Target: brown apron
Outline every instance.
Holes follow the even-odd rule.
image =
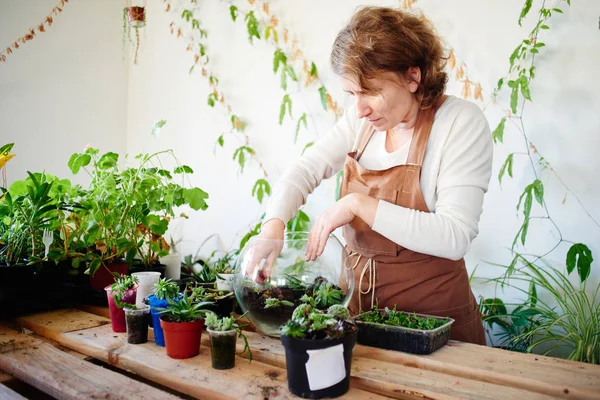
[[[362,219],[356,218],[342,229],[350,254],[348,264],[354,271],[355,290],[349,308],[352,314],[356,314],[366,306],[366,312],[377,303],[380,308],[396,306],[397,310],[450,317],[456,320],[451,329],[451,339],[485,345],[486,341],[477,302],[471,291],[464,259],[456,261],[419,253],[402,247],[374,231]],[[354,150],[347,155],[341,189],[341,197],[351,193],[360,193],[404,207],[424,212],[429,212],[420,187],[421,169],[435,113],[444,99],[435,107],[420,111],[410,147],[407,163],[384,170],[367,170],[357,163],[375,130],[371,126],[360,136]],[[398,221],[398,228],[403,230],[402,221]]]

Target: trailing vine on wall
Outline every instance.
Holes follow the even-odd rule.
[[[179,38],[184,38],[188,40],[186,50],[193,54],[193,64],[189,71],[191,74],[197,68],[201,70],[201,75],[208,79],[211,90],[207,98],[207,102],[210,107],[220,106],[231,123],[231,130],[226,134],[221,134],[217,140],[217,146],[224,147],[225,137],[229,136],[239,141],[239,145],[235,150],[232,157],[238,164],[242,173],[248,160],[253,159],[262,173],[262,177],[257,179],[252,190],[252,196],[262,203],[265,197],[271,194],[271,186],[268,180],[268,174],[262,161],[251,146],[250,138],[246,132],[247,123],[237,114],[233,112],[231,105],[227,103],[224,92],[219,85],[219,79],[214,71],[210,67],[210,58],[207,52],[207,45],[205,40],[209,37],[207,31],[201,27],[201,23],[196,14],[195,1],[191,1],[188,7],[178,11],[169,0],[162,0],[166,5],[165,11],[180,16],[181,21],[188,26],[184,26],[180,23],[171,22],[170,27],[171,34],[175,34]],[[189,28],[188,34],[183,33]]]
[[[52,25],[54,21],[54,17],[58,16],[58,14],[62,13],[64,7],[69,0],[60,0],[58,5],[54,7],[50,13],[44,18],[44,20],[35,27],[28,30],[28,32],[17,39],[10,45],[6,47],[7,48],[0,53],[0,62],[6,62],[7,56],[11,55],[13,51],[19,49],[21,45],[22,45],[29,41],[33,40],[36,36],[36,32],[41,33],[46,32],[46,29]]]
[[[514,238],[511,248],[515,254],[507,272],[511,273],[523,254],[515,251],[517,245],[525,246],[527,238],[530,222],[535,219],[549,221],[560,237],[549,251],[533,258],[532,264],[545,257],[557,249],[560,244],[567,243],[571,245],[566,256],[566,263],[569,274],[576,268],[582,282],[589,276],[591,264],[593,260],[592,252],[586,244],[573,242],[565,239],[559,227],[551,216],[548,205],[544,197],[544,185],[540,172],[548,171],[556,176],[569,193],[573,195],[584,209],[587,214],[598,227],[600,226],[580,200],[563,181],[549,163],[537,150],[533,143],[529,139],[523,122],[527,103],[532,101],[530,90],[530,83],[535,78],[536,60],[536,55],[543,51],[545,44],[538,39],[542,32],[550,29],[549,20],[554,15],[564,13],[560,7],[563,2],[570,7],[570,0],[558,0],[552,8],[546,8],[546,1],[543,2],[538,14],[537,22],[527,37],[520,42],[509,58],[510,64],[507,74],[499,80],[493,94],[494,99],[504,87],[510,89],[510,108],[493,131],[493,138],[495,143],[502,143],[507,121],[512,122],[523,138],[524,144],[524,151],[510,153],[504,162],[499,172],[498,179],[501,184],[505,174],[513,178],[513,166],[517,157],[526,157],[535,179],[525,187],[516,206],[517,212],[521,211],[523,219],[520,227]],[[526,0],[519,17],[519,26],[529,13],[532,6],[532,0]],[[541,210],[543,216],[532,216],[532,210],[535,199]]]

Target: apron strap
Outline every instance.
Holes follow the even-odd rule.
[[[373,126],[369,126],[367,123],[367,128],[363,132],[359,133],[359,137],[358,137],[354,147],[355,156],[354,157],[357,162],[361,157],[368,143],[373,135],[375,130]]]
[[[422,166],[428,141],[434,120],[435,114],[447,97],[445,94],[433,107],[420,111],[416,124],[407,160],[407,164],[411,165]]]

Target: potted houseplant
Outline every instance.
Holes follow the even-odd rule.
[[[134,60],[134,64],[137,64],[137,56],[139,48],[139,28],[144,27],[146,22],[145,7],[139,6],[128,6],[123,9],[123,42],[125,42],[125,35],[131,44],[135,47]],[[135,33],[135,44],[131,37],[131,28],[133,28]]]
[[[346,308],[341,305],[333,305],[325,312],[314,307],[314,298],[304,298],[308,302],[299,305],[293,312],[292,317],[281,329],[281,340],[285,350],[289,391],[300,397],[311,398],[336,397],[344,394],[349,390],[352,353],[356,341],[357,327],[351,319]]]
[[[120,167],[118,154],[111,152],[100,155],[97,149],[89,148],[83,153],[76,153],[71,156],[69,166],[72,172],[76,175],[83,167],[91,177],[89,188],[81,201],[86,211],[80,214],[81,224],[86,227],[84,238],[85,242],[90,248],[88,273],[93,276],[98,271],[109,270],[124,258],[124,262],[130,264],[139,256],[144,270],[151,270],[159,261],[160,257],[169,253],[169,247],[163,237],[168,228],[170,220],[176,216],[175,209],[180,206],[187,205],[195,211],[208,208],[205,201],[209,194],[196,187],[185,187],[187,175],[193,173],[191,168],[179,163],[171,149],[150,154],[141,154],[135,157],[138,165]],[[167,170],[160,166],[174,162],[177,167]]]
[[[217,256],[217,251],[213,252],[209,260],[209,266],[213,269],[216,276],[216,288],[219,290],[233,291],[233,282],[235,262],[235,257],[238,253],[238,250],[233,250],[220,257]]]
[[[248,351],[248,356],[250,363],[252,359],[252,354],[246,337],[242,331],[243,326],[239,325],[237,321],[232,316],[219,318],[216,314],[211,313],[206,316],[205,323],[210,337],[211,345],[211,350],[212,368],[220,370],[233,368],[235,366],[236,344],[236,338],[241,337],[244,341],[244,349],[242,353]]]
[[[358,328],[358,344],[417,354],[429,354],[444,346],[450,338],[450,329],[454,320],[450,318],[397,311],[396,308],[380,310],[375,306],[370,312],[366,312],[354,317]]]
[[[142,304],[140,307],[133,305],[127,305],[124,307],[126,323],[127,337],[127,342],[131,344],[137,344],[146,343],[148,339],[148,325],[150,313],[150,308],[146,305]]]
[[[187,293],[196,301],[208,301],[213,303],[206,308],[212,311],[220,317],[227,317],[234,311],[235,305],[235,298],[233,292],[225,291],[221,291],[214,289],[208,289],[203,286],[193,286],[196,284],[192,283],[186,286]]]
[[[192,255],[186,255],[182,263],[182,267],[185,271],[188,274],[192,277],[193,281],[196,285],[202,286],[206,288],[210,288],[214,289],[216,287],[216,283],[217,275],[214,269],[210,268],[210,266],[202,260],[198,259],[194,260]],[[197,265],[199,267],[194,267]]]
[[[161,313],[168,305],[168,301],[179,297],[179,286],[171,280],[162,278],[157,283],[155,287],[155,293],[149,296],[148,297],[148,301],[151,311],[151,320],[154,331],[154,337],[156,345],[161,346],[165,346],[164,334],[160,322]]]
[[[136,301],[136,296],[138,281],[136,277],[127,275],[121,275],[120,277],[116,277],[115,282],[111,285],[104,287],[107,295],[112,328],[114,332],[126,332],[126,323],[125,314],[123,308],[127,305],[135,305]]]
[[[209,311],[204,308],[212,302],[197,302],[185,292],[182,297],[175,299],[169,299],[167,307],[161,311],[160,324],[164,333],[167,355],[172,358],[177,359],[186,359],[196,356],[199,352],[202,330],[204,326],[204,319]]]

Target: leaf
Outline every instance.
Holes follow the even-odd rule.
[[[157,138],[160,131],[160,130],[166,123],[168,121],[164,120],[158,120],[160,121],[156,122],[152,130],[151,135]]]
[[[502,87],[504,83],[504,78],[500,78],[498,81],[496,89],[496,91],[499,91]]]
[[[224,145],[224,136],[222,135],[220,135],[217,141],[217,142],[222,148]]]
[[[192,174],[193,172],[193,171],[189,166],[185,165],[182,165],[177,167],[172,171],[176,174],[181,173],[188,173]]]
[[[14,143],[10,143],[0,147],[0,156],[8,156],[14,145]]]
[[[320,95],[321,103],[325,111],[327,111],[328,110],[327,93],[325,86],[321,86],[318,90]]]
[[[297,78],[294,70],[291,65],[287,65],[286,64],[285,69],[287,73],[293,81],[297,81]]]
[[[528,289],[529,302],[531,307],[535,307],[537,303],[537,292],[535,282],[533,279],[530,283],[529,290]]]
[[[292,118],[292,102],[288,94],[285,94],[283,98],[282,102],[280,106],[279,123],[281,126],[286,112],[286,107],[289,114],[290,118]]]
[[[246,152],[250,155],[254,153],[253,149],[247,146],[240,146],[240,147],[236,149],[233,155],[233,159],[238,161],[238,163],[240,166],[241,172],[243,172],[246,160]]]
[[[531,48],[533,49],[530,49],[530,52],[533,54],[538,54],[539,52],[540,51],[535,48]]]
[[[512,171],[513,163],[513,159],[514,153],[510,153],[501,168],[498,177],[500,185],[502,181],[502,178],[506,170],[508,171],[508,176],[513,177]]]
[[[260,40],[260,35],[258,30],[259,24],[257,19],[255,16],[253,11],[250,11],[246,16],[245,18],[247,29],[249,36],[249,40],[252,44],[253,42],[253,38],[255,37]]]
[[[558,13],[563,13],[563,11],[561,9],[557,8],[553,8],[552,10]]]
[[[534,46],[534,47],[539,48],[543,47],[546,45],[542,42],[537,42]]]
[[[503,141],[503,136],[505,127],[506,117],[504,117],[492,133],[492,135],[494,143],[500,142],[501,144]]]
[[[517,113],[518,97],[518,82],[517,80],[517,84],[512,88],[510,100],[510,105],[512,113],[515,114]]]
[[[307,117],[306,113],[303,113],[301,117],[298,119],[297,123],[296,132],[295,130],[294,145],[297,141],[297,140],[300,128],[302,123],[304,124],[305,129],[308,129],[307,124]]]
[[[98,162],[97,165],[99,169],[103,170],[115,167],[117,165],[118,157],[119,157],[117,153],[112,152],[108,152],[101,157]]]
[[[543,206],[544,196],[544,187],[542,181],[536,179],[533,184],[533,189],[535,197],[538,202],[541,206]]]
[[[77,174],[79,172],[80,168],[88,165],[91,161],[91,156],[87,154],[82,154],[74,153],[70,158],[68,162],[68,166],[73,174]]]
[[[233,21],[235,22],[238,14],[238,10],[236,6],[232,5],[230,7],[230,14]]]
[[[184,9],[181,16],[184,19],[188,22],[193,18],[193,14],[190,10],[186,10]]]
[[[191,189],[185,189],[183,194],[185,200],[193,210],[207,210],[208,206],[205,200],[209,198],[208,194],[199,188],[195,187]]]
[[[213,92],[208,95],[207,102],[210,107],[214,107],[216,103],[217,101],[218,103],[218,95],[214,92]]]
[[[575,266],[577,266],[577,271],[579,276],[582,283],[587,279],[590,273],[590,267],[593,260],[592,253],[588,246],[582,243],[577,243],[572,245],[567,254],[566,261],[568,275],[574,270]]]
[[[519,78],[519,79],[521,90],[521,92],[524,98],[531,101],[530,93],[529,88],[529,81],[525,75],[524,75]]]
[[[522,21],[526,16],[530,10],[532,6],[532,0],[525,0],[525,2],[520,14],[518,22],[519,26],[522,26]]]
[[[317,68],[314,62],[311,63],[310,76],[315,77],[317,76],[318,72],[317,73]]]
[[[540,28],[542,29],[546,29],[544,30],[550,29],[548,25],[541,25]]]
[[[279,48],[275,51],[274,56],[274,64],[273,62],[274,69],[274,73],[278,73],[277,72],[279,68],[280,64],[286,65],[287,63],[287,57]]]
[[[311,147],[314,143],[314,141],[310,141],[312,142],[308,142],[303,149],[301,153],[302,156],[306,150]]]
[[[258,179],[255,184],[252,191],[252,196],[253,196],[257,197],[258,201],[262,204],[264,194],[270,195],[271,194],[271,190],[270,185],[265,179]]]
[[[521,231],[521,242],[524,247],[526,239],[526,238],[528,230],[529,220],[530,219],[526,219],[523,224]]]
[[[282,69],[281,76],[281,82],[280,84],[283,90],[286,91],[287,91],[287,74],[285,69]]]

